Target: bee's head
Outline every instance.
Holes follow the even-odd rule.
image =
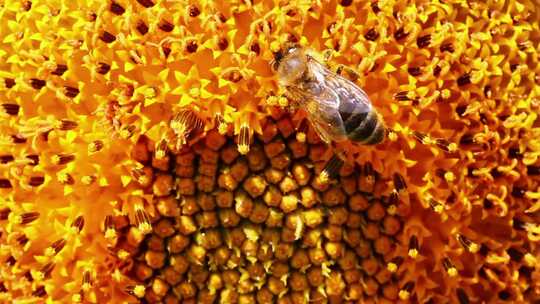
[[[274,53],[274,59],[271,63],[273,69],[277,74],[278,78],[281,83],[285,85],[293,83],[300,79],[304,73],[307,67],[307,58],[302,47],[297,44],[288,44],[282,48],[278,51]]]

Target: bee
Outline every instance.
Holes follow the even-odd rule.
[[[368,96],[361,88],[351,81],[333,72],[313,57],[303,48],[296,44],[288,44],[274,54],[274,60],[270,63],[277,76],[279,84],[286,90],[285,96],[290,100],[292,109],[300,108],[306,112],[308,121],[312,124],[316,132],[325,143],[340,142],[348,140],[365,145],[375,145],[380,143],[385,139],[386,129],[381,117],[373,106]]]

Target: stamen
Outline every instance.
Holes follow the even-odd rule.
[[[467,294],[464,289],[460,288],[457,288],[456,290],[456,294],[460,304],[469,304],[469,298]]]
[[[20,108],[21,107],[17,104],[13,103],[3,103],[1,106],[4,112],[9,115],[14,116],[18,115]]]
[[[413,235],[410,239],[409,242],[409,247],[408,254],[411,258],[415,258],[417,257],[419,253],[418,248],[419,250],[419,246],[417,237]]]
[[[98,62],[97,65],[96,72],[103,75],[108,73],[110,71],[111,67],[109,64],[102,62]]]
[[[23,225],[28,224],[38,219],[40,215],[40,213],[38,212],[28,212],[20,215],[20,221],[19,223]]]
[[[218,132],[222,135],[226,135],[228,130],[228,127],[222,115],[218,113],[218,114],[215,115],[215,119],[218,130]]]
[[[394,173],[393,177],[393,181],[395,189],[398,193],[402,190],[406,189],[407,187],[406,183],[402,175],[398,173]]]
[[[79,89],[74,87],[68,86],[64,86],[64,95],[70,98],[75,98],[79,93]]]
[[[0,209],[0,220],[7,220],[9,216],[10,212],[11,214],[11,209],[7,207]]]
[[[410,281],[409,282],[405,284],[403,288],[400,290],[398,295],[401,300],[405,301],[409,299],[414,288],[414,282]]]
[[[0,189],[3,189],[12,188],[12,185],[9,179],[4,178],[0,178]]]
[[[188,139],[192,136],[195,131],[202,130],[203,126],[203,122],[194,111],[190,110],[182,110],[174,116],[170,123],[171,128],[177,136],[176,148],[179,149],[184,145],[187,144]]]
[[[479,245],[473,242],[465,236],[461,234],[458,234],[456,237],[457,239],[464,248],[466,248],[469,252],[474,253],[478,252],[480,248]]]
[[[458,275],[458,271],[452,263],[450,259],[449,258],[445,258],[443,261],[443,265],[445,269],[449,276],[454,277]]]
[[[52,161],[54,164],[59,165],[64,165],[74,160],[75,160],[75,154],[59,154],[54,156],[53,155]]]
[[[58,125],[58,129],[63,130],[61,131],[66,131],[75,129],[78,125],[78,123],[77,122],[65,119],[61,119]]]
[[[81,288],[83,291],[88,292],[91,288],[92,284],[91,275],[90,271],[86,270],[85,270],[83,274],[83,276]]]
[[[238,137],[238,150],[240,154],[245,155],[249,152],[250,148],[251,137],[249,128],[247,124],[245,124],[240,127],[240,129]]]
[[[76,182],[75,181],[71,174],[65,172],[61,172],[57,174],[58,181],[62,184],[67,185],[72,185]]]
[[[54,69],[51,73],[52,75],[61,76],[66,72],[68,68],[67,65],[61,64],[57,64],[55,70]]]
[[[155,3],[150,0],[137,0],[137,2],[141,5],[146,8],[149,8],[155,5]]]
[[[78,233],[80,233],[84,227],[84,222],[85,224],[84,217],[81,215],[79,215],[73,222],[71,226],[71,227],[76,229]]]
[[[48,294],[47,293],[44,286],[38,286],[32,293],[33,296],[38,297],[44,297]]]
[[[41,275],[42,273],[43,278],[45,278],[49,277],[49,276],[53,270],[55,266],[55,263],[53,262],[49,262],[40,269]]]
[[[103,141],[99,140],[95,140],[89,144],[88,147],[88,152],[90,153],[94,153],[100,151],[104,146],[104,145]]]
[[[143,207],[139,205],[135,207],[135,221],[137,228],[142,232],[140,233],[146,234],[150,233],[152,230],[152,225],[151,225],[149,217],[147,213],[143,208]]]
[[[128,139],[132,137],[136,129],[136,126],[132,125],[128,125],[123,127],[122,128],[120,131],[120,136],[124,139]]]
[[[67,242],[65,239],[60,239],[52,243],[50,247],[46,249],[46,254],[50,256],[51,255],[55,255],[59,253],[65,246]]]
[[[145,287],[142,285],[137,285],[133,286],[127,286],[125,290],[126,292],[127,293],[138,298],[143,298],[145,294]]]
[[[163,159],[167,155],[168,147],[167,140],[163,138],[157,144],[155,150],[155,158],[159,160]]]

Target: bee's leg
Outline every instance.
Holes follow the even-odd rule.
[[[334,151],[332,156],[326,164],[320,174],[320,178],[322,182],[327,182],[331,179],[337,178],[341,169],[345,162],[346,158],[344,151],[341,151],[338,147],[333,146],[332,148]]]

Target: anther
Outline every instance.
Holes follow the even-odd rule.
[[[103,62],[99,62],[97,63],[96,72],[103,75],[109,72],[111,68],[112,67],[108,64]]]
[[[461,234],[458,234],[456,237],[460,244],[470,252],[472,253],[476,253],[480,249],[479,245],[473,242],[465,236]]]
[[[147,8],[149,8],[155,5],[155,3],[150,0],[138,0],[136,1],[144,7]]]
[[[28,224],[38,219],[40,215],[40,213],[38,212],[28,212],[20,215],[20,224],[24,225],[27,224]]]
[[[398,193],[402,190],[406,189],[407,187],[406,183],[402,175],[398,173],[394,173],[393,177],[393,181],[395,189]]]
[[[42,185],[44,183],[45,179],[43,176],[31,176],[28,183],[31,186],[36,187]]]
[[[51,244],[51,246],[47,249],[53,252],[51,253],[55,255],[57,254],[64,248],[67,242],[65,239],[59,239]]]
[[[13,87],[16,83],[14,79],[9,78],[5,78],[4,81],[4,85],[9,89]]]
[[[170,32],[174,29],[174,25],[171,23],[165,20],[161,20],[161,21],[158,26],[159,28],[160,29],[165,32]]]
[[[68,173],[64,172],[61,172],[57,174],[57,179],[58,177],[59,182],[65,185],[72,185],[76,182],[75,181],[72,175]]]
[[[113,1],[110,6],[110,11],[116,15],[122,15],[125,11],[125,9],[119,4]]]
[[[32,295],[36,297],[44,297],[48,294],[47,293],[44,286],[38,286],[32,293]]]
[[[0,164],[6,164],[14,161],[16,159],[11,155],[0,155]]]
[[[11,214],[11,209],[9,207],[5,207],[5,208],[0,209],[0,221],[3,220],[7,220],[9,216],[10,212]]]
[[[419,246],[417,237],[413,235],[410,239],[409,242],[409,247],[408,254],[411,258],[415,258],[418,256],[419,250],[418,252]]]
[[[458,86],[463,86],[467,85],[471,83],[471,77],[470,73],[466,73],[462,75],[457,79],[457,82]]]
[[[64,89],[64,95],[70,98],[75,98],[79,93],[79,89],[74,87],[69,86],[65,86]]]
[[[337,177],[342,166],[343,166],[344,162],[337,154],[334,154],[330,160],[327,163],[323,169],[320,174],[320,178],[322,182],[326,183],[331,179]]]
[[[34,89],[39,90],[45,86],[46,85],[46,81],[44,80],[33,78],[31,79],[30,80],[30,84]]]
[[[409,299],[414,288],[414,282],[410,281],[408,282],[407,282],[401,290],[400,290],[398,295],[401,300],[405,301]]]
[[[115,41],[116,39],[116,37],[112,34],[106,31],[103,31],[101,35],[99,37],[103,42],[107,43],[111,43]]]
[[[431,42],[431,35],[427,34],[429,35],[420,36],[417,40],[417,46],[420,48],[424,48],[429,46]]]
[[[364,36],[367,40],[371,41],[375,41],[379,37],[379,33],[373,28],[371,28]]]
[[[448,258],[444,258],[443,261],[443,265],[446,271],[450,277],[454,277],[457,276],[458,272],[458,271],[452,263],[450,259]]]
[[[245,155],[249,152],[250,148],[251,136],[249,128],[247,124],[243,124],[240,128],[239,134],[238,137],[238,152],[241,154]]]
[[[124,139],[128,139],[132,137],[136,129],[136,126],[132,125],[126,125],[128,126],[123,126],[121,130],[120,131],[120,136]]]
[[[85,224],[84,217],[81,215],[80,215],[76,217],[71,226],[73,228],[75,228],[78,233],[80,233],[84,227],[84,222]]]
[[[409,34],[405,32],[403,28],[399,28],[394,34],[394,37],[396,40],[397,41],[401,40],[407,37],[408,35]]]
[[[155,158],[159,160],[165,158],[167,154],[168,149],[167,145],[167,141],[166,139],[162,139],[156,144],[155,153]]]
[[[138,298],[143,298],[145,294],[145,287],[142,285],[137,285],[133,286],[127,286],[125,290],[126,292],[127,293]]]
[[[21,246],[25,246],[28,242],[29,241],[28,237],[24,234],[21,235],[16,238],[17,243]]]
[[[464,289],[461,288],[457,288],[456,291],[456,295],[460,304],[469,304],[469,298],[467,294]]]
[[[440,203],[433,199],[434,198],[429,197],[428,200],[429,204],[433,211],[439,214],[443,212],[444,210],[444,206]]]
[[[58,129],[64,131],[72,130],[76,128],[78,125],[78,123],[74,121],[65,119],[61,119],[58,124]]]
[[[103,141],[99,140],[95,140],[89,144],[88,147],[88,152],[93,153],[100,151],[104,146],[104,145]]]
[[[75,160],[75,155],[73,154],[57,154],[59,155],[54,155],[52,158],[52,162],[57,165],[64,165]]]
[[[92,285],[91,275],[90,271],[86,270],[85,270],[83,274],[81,289],[84,291],[89,291]]]
[[[455,51],[454,47],[452,43],[445,43],[440,46],[440,51],[442,52],[446,52],[453,53]]]
[[[17,104],[13,103],[3,103],[1,106],[4,112],[9,115],[14,116],[18,115],[20,108],[21,107]]]
[[[42,273],[43,278],[45,278],[49,277],[49,276],[53,270],[55,266],[55,264],[54,262],[50,262],[46,264],[40,269],[41,275]]]
[[[112,241],[116,240],[117,236],[117,234],[114,223],[113,218],[111,215],[107,215],[105,218],[104,223],[104,235],[107,240]]]

